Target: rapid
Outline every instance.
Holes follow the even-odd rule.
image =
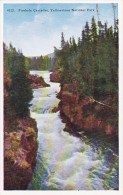
[[[54,83],[49,81],[50,73],[47,71],[31,71],[30,75],[31,74],[36,74],[43,77],[46,83],[50,84],[50,87],[41,88],[33,90],[33,98],[31,102],[30,113],[31,117],[35,119],[37,123],[38,133],[38,142],[37,161],[32,180],[28,187],[28,190],[105,190],[118,189],[118,156],[116,152],[109,146],[105,146],[103,150],[98,144],[92,142],[83,134],[80,138],[72,135],[67,132],[63,131],[65,125],[60,117],[59,111],[55,113],[51,112],[53,108],[58,106],[59,101],[56,96],[60,89],[60,83]]]

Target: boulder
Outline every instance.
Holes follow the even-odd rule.
[[[56,70],[50,74],[50,81],[52,82],[56,82],[60,83],[62,75],[62,72],[60,70]]]
[[[32,90],[33,89],[41,88],[46,87],[48,87],[51,86],[44,81],[43,77],[40,76],[40,77],[36,75],[29,75],[29,80],[31,83]]]

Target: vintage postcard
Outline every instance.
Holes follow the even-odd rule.
[[[122,135],[121,128],[122,124],[121,113],[122,104],[120,100],[122,99],[122,91],[120,94],[120,76],[121,72],[120,65],[122,58],[120,56],[122,48],[120,43],[121,27],[121,15],[122,1],[43,1],[25,1],[3,0],[0,2],[1,16],[1,56],[3,87],[2,86],[3,106],[3,154],[2,152],[3,160],[3,175],[1,179],[2,193],[20,193],[23,189],[25,194],[30,192],[39,193],[84,193],[93,194],[97,193],[122,194],[122,176],[121,172],[120,159],[122,160],[121,149]]]

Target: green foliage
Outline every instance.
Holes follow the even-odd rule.
[[[28,72],[30,70],[31,58],[27,57],[25,57],[25,67]]]
[[[29,72],[28,71],[28,62],[27,60],[20,51],[16,51],[16,50],[10,43],[10,47],[6,51],[4,54],[5,64],[5,70],[7,70],[8,71],[12,82],[11,83],[11,87],[9,91],[10,106],[15,116],[18,116],[23,117],[28,115],[29,111],[28,109],[30,100],[32,99],[32,91],[30,85],[30,83],[28,77]]]
[[[70,37],[69,41],[65,42],[61,50],[57,50],[56,54],[55,67],[62,69],[63,74],[62,79],[62,83],[77,83],[82,96],[91,96],[95,98],[99,99],[103,96],[108,95],[112,95],[112,94],[117,96],[118,90],[118,23],[114,32],[112,27],[108,27],[106,22],[103,26],[101,22],[96,23],[96,22],[93,16],[91,24],[91,28],[86,21],[85,27],[82,31],[82,37],[78,39],[78,43],[76,44],[74,37]],[[63,42],[64,37],[62,32],[62,38],[61,42]]]
[[[52,65],[51,58],[48,57],[48,55],[44,56],[42,56],[30,58],[30,64],[29,69],[34,70],[49,70]]]

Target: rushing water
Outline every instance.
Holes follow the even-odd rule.
[[[49,82],[50,87],[41,88],[32,90],[34,97],[31,103],[32,105],[30,109],[31,117],[35,119],[37,123],[38,131],[38,143],[37,162],[32,181],[29,185],[28,190],[103,190],[118,189],[118,156],[108,145],[104,147],[104,149],[97,144],[92,142],[84,135],[81,136],[81,138],[75,137],[66,132],[63,131],[65,125],[61,120],[59,112],[55,113],[52,113],[52,109],[58,105],[59,101],[56,96],[60,89],[59,83],[53,83],[49,81],[49,77],[50,73],[45,71],[31,71],[31,74],[36,74],[43,77],[48,84]]]

